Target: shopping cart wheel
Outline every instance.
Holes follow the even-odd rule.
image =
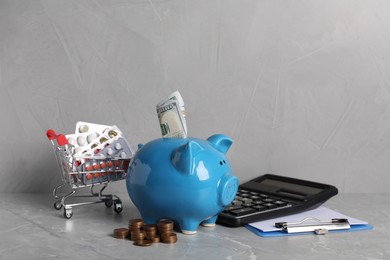
[[[73,215],[72,209],[64,209],[64,214],[63,214],[66,219],[70,219]]]
[[[114,210],[117,214],[118,213],[122,212],[123,209],[121,201],[116,201],[118,202],[114,202]]]
[[[106,201],[105,204],[106,207],[108,208],[112,207],[113,203],[113,202],[111,199],[110,201]]]
[[[56,201],[55,203],[54,201],[54,207],[56,210],[60,210],[62,207],[62,203],[60,201]]]

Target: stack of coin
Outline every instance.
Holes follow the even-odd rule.
[[[115,238],[122,239],[128,238],[129,234],[129,229],[125,228],[117,228],[116,230],[115,228],[113,233]]]
[[[169,233],[173,231],[174,224],[172,220],[165,219],[161,219],[158,223],[158,226],[160,234],[165,233]]]
[[[161,234],[162,241],[163,243],[172,244],[177,242],[177,236],[176,234],[172,232],[173,233],[165,233]]]
[[[144,230],[132,230],[130,233],[131,240],[135,242],[144,240],[146,238],[146,234]]]
[[[139,230],[143,228],[144,224],[144,220],[142,219],[130,219],[128,225],[129,223],[129,230]]]
[[[140,246],[149,246],[155,243],[161,242],[171,244],[177,242],[177,235],[173,232],[174,226],[174,222],[167,219],[163,219],[159,221],[157,225],[155,224],[144,224],[144,220],[140,219],[131,219],[129,221],[128,228],[120,228],[114,229],[114,237],[123,239],[128,238],[133,241],[133,245]]]
[[[177,236],[173,231],[174,225],[173,221],[167,219],[163,219],[159,221],[158,225],[161,238],[163,243],[170,243],[168,244],[176,243],[177,241]]]
[[[144,240],[146,236],[146,234],[144,230],[143,229],[144,221],[141,219],[133,219],[129,221],[130,239],[135,242]]]
[[[154,244],[160,242],[160,238],[158,234],[158,230],[157,225],[153,224],[145,224],[143,228],[145,230],[146,234],[146,239],[152,240]]]

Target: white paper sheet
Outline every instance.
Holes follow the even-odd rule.
[[[273,225],[278,222],[298,222],[304,219],[309,217],[316,218],[323,221],[330,220],[336,218],[345,218],[349,220],[350,225],[367,224],[367,222],[357,219],[350,217],[335,211],[322,206],[318,208],[311,210],[296,214],[286,216],[258,222],[250,223],[249,225],[258,229],[264,232],[268,232],[281,230],[281,228],[277,228]]]

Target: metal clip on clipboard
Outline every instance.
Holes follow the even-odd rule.
[[[328,220],[320,220],[316,218],[309,217],[302,220],[298,222],[279,222],[275,223],[275,227],[283,229],[281,230],[288,233],[311,232],[315,232],[315,234],[320,235],[328,233],[329,230],[336,230],[349,229],[350,225],[348,219],[339,218]]]

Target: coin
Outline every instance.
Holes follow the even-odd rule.
[[[133,230],[137,229],[141,229],[142,228],[144,224],[144,220],[142,219],[133,219],[129,220],[129,229]]]
[[[173,221],[168,219],[161,219],[160,221],[159,219],[158,226],[161,227],[168,227],[173,229],[173,225],[174,225]]]
[[[171,220],[165,219],[163,219],[159,221],[158,226],[160,234],[165,233],[171,233],[173,231],[174,225],[173,221]]]
[[[152,243],[159,243],[161,240],[162,239],[158,236],[154,237],[153,239],[150,239],[154,242]]]
[[[118,228],[114,229],[113,233],[114,237],[120,239],[124,239],[128,237],[129,235],[129,230],[126,228]]]
[[[146,233],[146,238],[148,239],[152,239],[156,237],[157,235],[157,231],[155,230],[147,230]]]
[[[136,241],[132,244],[134,245],[139,246],[149,246],[153,244],[153,241],[151,240],[143,240],[141,241]]]
[[[152,230],[157,231],[157,225],[155,224],[144,224],[143,229],[144,227],[145,232],[146,231]]]
[[[146,235],[145,231],[131,231],[131,240],[135,241],[144,240],[146,236]]]
[[[177,235],[173,232],[174,224],[173,220],[166,219],[162,219],[156,224],[145,224],[143,219],[131,219],[128,223],[128,228],[119,228],[114,230],[114,237],[119,238],[129,238],[133,241],[133,245],[140,246],[149,246],[154,243],[164,242],[162,243],[172,244],[177,242]]]
[[[162,241],[164,243],[173,244],[171,243],[176,243],[177,241],[177,235],[174,233],[165,233],[161,235]]]

